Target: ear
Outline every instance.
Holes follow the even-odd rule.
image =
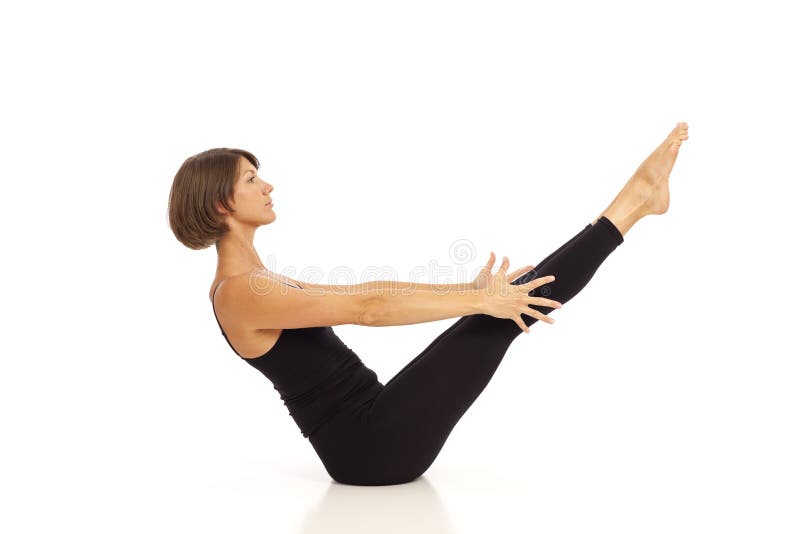
[[[220,215],[224,215],[222,216],[229,214],[229,211],[227,210],[223,207],[221,202],[217,202],[216,205],[216,212]]]

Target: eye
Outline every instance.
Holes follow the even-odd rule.
[[[255,176],[252,176],[254,177],[250,177],[252,178],[247,181],[251,183],[252,183],[255,178]]]

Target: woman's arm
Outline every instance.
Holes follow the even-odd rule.
[[[381,280],[349,285],[332,285],[314,284],[296,281],[308,293],[318,292],[324,294],[329,292],[340,295],[363,294],[366,302],[363,322],[363,326],[392,326],[421,323],[474,314],[483,313],[483,292],[475,288],[472,283],[452,284],[427,284],[387,280]]]
[[[477,314],[484,314],[499,318],[513,319],[523,331],[530,332],[521,317],[525,315],[547,321],[546,316],[531,306],[536,305],[560,308],[561,304],[551,299],[530,296],[532,290],[555,279],[552,275],[535,279],[522,284],[513,284],[517,276],[534,267],[528,266],[508,274],[509,261],[506,256],[497,273],[492,274],[491,269],[494,259],[493,253],[489,262],[475,281],[469,284],[423,284],[412,282],[379,281],[347,286],[324,286],[306,283],[306,288],[310,289],[327,287],[331,293],[344,289],[355,293],[357,302],[360,306],[358,313],[358,324],[366,326],[390,326],[422,323]],[[326,301],[321,310],[329,309],[330,305]],[[350,295],[338,298],[353,299]],[[344,303],[349,306],[352,301],[348,300]],[[328,293],[326,300],[332,298]]]
[[[452,284],[448,288],[438,285],[432,285],[433,290],[416,290],[412,288],[397,290],[387,287],[379,287],[366,292],[368,297],[364,317],[364,325],[369,326],[392,326],[422,323],[482,313],[486,304],[486,290],[458,288],[464,284]]]

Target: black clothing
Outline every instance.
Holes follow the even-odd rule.
[[[434,461],[453,428],[490,381],[511,343],[522,331],[514,321],[480,314],[461,317],[384,385],[335,335],[330,328],[284,329],[275,347],[262,357],[248,361],[274,383],[298,424],[304,431],[330,476],[340,483],[359,485],[388,485],[410,482],[422,475]],[[539,263],[536,268],[511,283],[518,284],[549,275],[557,276],[553,282],[535,289],[529,294],[567,303],[586,285],[603,262],[624,240],[622,235],[609,219],[601,217],[594,225],[590,224]],[[530,327],[537,319],[523,314],[523,322]],[[543,314],[549,314],[552,308],[530,305]]]

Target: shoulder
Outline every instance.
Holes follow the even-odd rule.
[[[250,276],[249,274],[240,274],[218,278],[214,281],[210,290],[209,295],[210,300],[217,306],[221,303],[228,299],[229,296],[240,291],[243,285],[247,286],[247,281]]]
[[[234,275],[216,280],[210,294],[212,301],[218,306],[228,303],[243,303],[251,297],[270,293],[277,289],[286,290],[290,288],[302,290],[301,284],[286,277],[279,276],[264,270],[255,270],[251,272]]]

